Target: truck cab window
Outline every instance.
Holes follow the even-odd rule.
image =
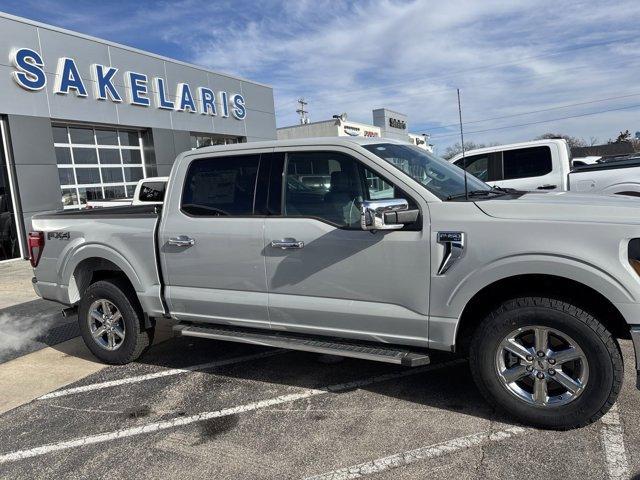
[[[286,170],[285,195],[285,216],[303,216],[320,218],[341,227],[352,228],[359,228],[360,216],[360,205],[365,197],[364,186],[356,160],[344,154],[335,152],[301,152],[297,153],[289,153]]]
[[[483,181],[489,181],[489,155],[474,155],[476,156],[471,156],[464,159],[460,159],[455,162],[455,165],[463,169],[466,163],[466,169],[469,174],[473,175]]]
[[[406,198],[409,202],[410,208],[417,208],[412,200],[389,182],[348,155],[334,152],[306,152],[288,154],[285,197],[285,216],[307,216],[325,220],[342,228],[360,229],[360,209],[363,200],[377,200],[397,198]]]
[[[507,150],[503,152],[503,176],[504,180],[521,178],[536,177],[546,175],[552,171],[552,161],[550,148],[545,146],[511,150]]]
[[[237,216],[253,214],[254,196],[258,168],[260,159],[259,155],[235,156],[207,158],[194,160],[189,167],[185,179],[183,190],[181,208],[187,214],[198,216]]]
[[[489,153],[466,156],[466,159],[459,159],[453,163],[462,169],[466,163],[466,169],[468,173],[485,182],[492,181],[502,180],[502,152],[489,152]]]

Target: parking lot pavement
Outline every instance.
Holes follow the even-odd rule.
[[[73,336],[74,322],[58,316],[59,307],[24,293],[4,299],[0,312],[14,319],[0,327],[30,322],[48,325],[43,331],[30,330],[29,341],[0,364],[0,478],[20,479],[45,478],[216,478],[417,479],[557,477],[624,480],[640,473],[640,417],[631,343],[621,343],[627,368],[625,384],[615,409],[595,425],[567,432],[542,431],[518,426],[482,401],[464,360],[436,354],[430,366],[409,369],[371,362],[198,339],[174,338],[155,345],[137,362],[116,368],[96,363],[78,337],[63,342],[65,335],[54,335],[49,332],[66,324],[66,336]],[[5,273],[1,265],[0,291],[14,288]],[[28,271],[22,263],[13,276],[26,282]]]
[[[0,416],[0,471],[3,478],[170,478],[345,478],[371,477],[383,479],[434,478],[514,478],[543,476],[597,478],[628,478],[640,469],[640,424],[631,368],[617,407],[620,424],[602,422],[570,432],[550,432],[524,428],[491,409],[479,396],[464,360],[436,356],[432,365],[413,369],[351,359],[334,362],[319,355],[197,339],[177,338],[155,346],[135,364],[108,367]],[[623,343],[626,365],[631,365],[631,345]],[[623,435],[622,454],[611,432]]]

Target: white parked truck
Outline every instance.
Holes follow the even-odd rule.
[[[640,156],[620,157],[591,164],[572,161],[570,149],[566,141],[562,139],[546,139],[528,142],[495,146],[467,151],[464,158],[459,154],[448,160],[461,168],[466,164],[467,171],[492,186],[529,191],[571,191],[579,193],[616,194],[622,195],[640,196]]]

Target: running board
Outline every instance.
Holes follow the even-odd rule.
[[[173,327],[174,332],[178,335],[211,339],[303,351],[384,362],[413,367],[430,364],[430,357],[425,351],[418,348],[412,349],[402,346],[392,346],[370,342],[349,340],[326,337],[281,332],[216,325],[190,324],[180,323]]]

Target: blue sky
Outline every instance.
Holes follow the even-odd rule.
[[[307,97],[312,121],[325,119],[336,113],[347,112],[350,119],[371,123],[371,109],[383,106],[407,113],[411,132],[429,132],[439,150],[456,141],[457,109],[455,87],[462,90],[466,138],[478,142],[519,142],[549,131],[605,141],[623,129],[640,130],[640,43],[639,24],[640,4],[637,0],[599,1],[412,1],[366,0],[345,2],[316,0],[276,1],[209,1],[189,0],[170,2],[4,0],[1,10],[273,85],[279,126],[296,123],[296,98]]]

